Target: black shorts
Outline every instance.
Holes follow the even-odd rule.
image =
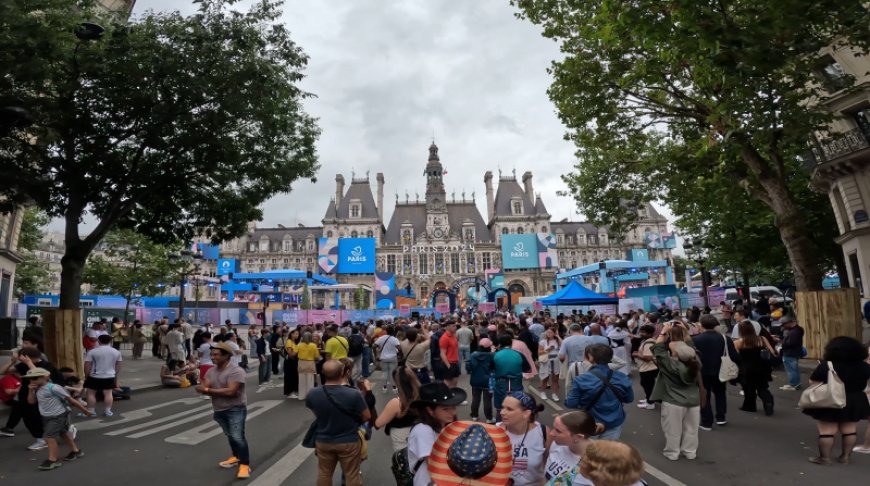
[[[432,366],[433,375],[435,380],[444,380],[447,369],[440,360],[436,361],[433,361]]]
[[[111,390],[115,388],[116,378],[101,378],[87,377],[84,383],[84,388],[92,390]]]
[[[444,379],[452,379],[457,378],[461,375],[460,367],[458,363],[452,363],[446,370],[444,375]]]

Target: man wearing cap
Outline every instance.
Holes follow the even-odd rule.
[[[219,425],[228,439],[233,455],[226,460],[219,463],[221,468],[230,468],[238,466],[237,479],[245,479],[251,476],[250,457],[248,443],[245,436],[245,422],[247,417],[246,394],[245,390],[246,374],[243,369],[231,361],[235,351],[227,342],[213,344],[208,354],[215,366],[207,371],[201,384],[196,386],[195,390],[199,393],[211,397],[214,412],[213,418]]]
[[[64,457],[64,461],[72,461],[84,457],[84,453],[77,447],[70,432],[69,411],[66,404],[74,406],[86,414],[90,414],[83,404],[74,398],[60,385],[49,383],[51,374],[48,370],[41,368],[32,368],[22,377],[29,380],[27,391],[27,403],[38,407],[43,426],[44,438],[48,447],[48,458],[39,466],[39,470],[51,470],[62,466],[63,462],[58,459],[58,437],[62,437],[72,451]]]
[[[789,391],[801,390],[801,380],[798,365],[799,359],[803,357],[803,347],[804,329],[798,325],[795,316],[791,314],[787,314],[780,320],[783,330],[783,334],[781,354],[783,360],[783,364],[788,376],[788,383],[779,389]]]
[[[314,412],[317,422],[315,440],[315,449],[318,460],[318,471],[317,486],[331,486],[336,465],[340,462],[346,486],[363,486],[360,468],[362,458],[362,445],[358,430],[360,425],[371,420],[371,413],[360,391],[355,388],[344,386],[343,364],[336,360],[329,360],[324,363],[322,373],[325,379],[324,385],[309,392],[305,399],[306,407]]]

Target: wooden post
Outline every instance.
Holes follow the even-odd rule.
[[[83,362],[83,350],[82,339],[83,335],[82,322],[82,311],[78,309],[62,309],[52,308],[44,310],[43,314],[45,347],[45,351],[50,361],[56,368],[69,367],[76,371],[77,376],[83,377],[84,373]]]
[[[854,337],[860,341],[862,337],[862,321],[859,292],[854,288],[797,292],[795,298],[795,311],[799,325],[805,329],[805,345],[808,351],[808,359],[821,359],[826,344],[834,337],[843,336]]]

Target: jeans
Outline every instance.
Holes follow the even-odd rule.
[[[722,422],[726,420],[727,405],[726,396],[726,384],[720,381],[718,376],[702,376],[703,383],[706,390],[706,402],[705,406],[701,408],[701,426],[711,428],[714,421],[713,408],[711,401],[711,394],[715,396],[715,421]]]
[[[622,430],[624,426],[624,423],[617,426],[609,427],[602,433],[596,436],[591,437],[588,439],[595,440],[619,440],[621,435]]]
[[[260,361],[258,371],[258,375],[259,383],[262,384],[270,380],[272,373],[272,366],[271,361],[269,356],[263,356],[264,359]]]
[[[361,441],[347,443],[332,443],[316,442],[315,450],[318,461],[318,474],[316,486],[332,486],[334,473],[336,465],[340,462],[344,477],[346,486],[363,486],[360,469],[361,459]]]
[[[239,459],[240,464],[245,465],[250,465],[249,450],[247,441],[245,437],[245,424],[247,416],[247,408],[244,406],[241,406],[222,411],[215,411],[213,417],[219,425],[228,439],[232,452],[233,456]]]
[[[791,386],[796,387],[800,385],[801,381],[798,364],[799,358],[792,357],[786,356],[782,356],[783,364],[788,376],[788,384]]]
[[[493,420],[492,409],[492,394],[490,393],[488,388],[484,388],[472,387],[471,416],[475,419],[479,417],[479,407],[481,403],[481,397],[483,401],[483,409],[484,415],[487,420]]]
[[[280,366],[281,356],[278,352],[274,352],[271,356],[271,360],[272,374],[276,375],[279,374]]]
[[[361,370],[362,377],[367,378],[371,375],[370,368],[369,368],[372,362],[372,351],[370,346],[364,346],[362,358],[362,372]]]
[[[458,348],[460,366],[465,365],[466,369],[466,373],[470,374],[467,367],[470,358],[471,350],[470,346],[464,346],[460,345]]]
[[[394,380],[393,374],[397,366],[397,361],[393,360],[381,360],[381,364],[382,370],[385,376],[385,380],[384,385],[385,388],[396,387]]]

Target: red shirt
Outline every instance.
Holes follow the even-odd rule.
[[[0,380],[0,401],[7,402],[13,399],[15,395],[10,395],[6,393],[5,389],[13,389],[18,387],[22,384],[16,377],[10,374],[5,374]]]
[[[449,332],[445,332],[442,336],[439,341],[440,350],[445,353],[449,364],[459,363],[458,342],[457,337]]]

